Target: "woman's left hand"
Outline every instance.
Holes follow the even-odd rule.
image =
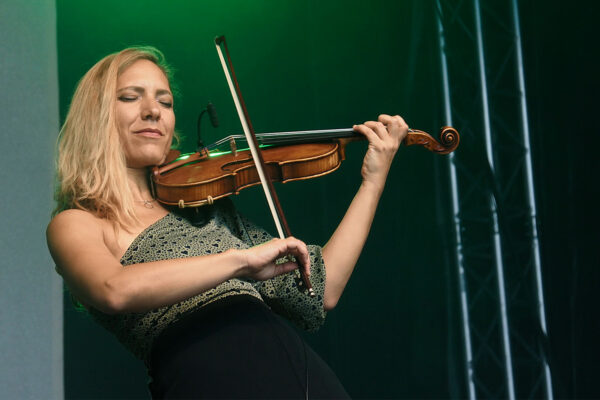
[[[367,152],[364,159],[361,171],[363,179],[363,183],[373,184],[377,189],[382,190],[386,180],[388,172],[394,157],[402,141],[406,136],[408,132],[408,126],[402,117],[383,114],[378,116],[378,121],[368,121],[363,124],[355,125],[352,129],[365,135],[369,143]]]
[[[369,142],[368,149],[364,159],[361,172],[363,181],[342,220],[332,236],[323,249],[322,254],[326,267],[327,275],[324,298],[324,308],[329,310],[335,307],[350,277],[362,250],[371,226],[379,199],[382,193],[390,166],[401,143],[408,133],[408,126],[400,116],[391,116],[383,114],[378,117],[378,121],[368,121],[363,124],[356,125],[352,128],[366,137]]]

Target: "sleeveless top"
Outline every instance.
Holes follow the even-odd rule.
[[[299,274],[297,270],[265,281],[255,281],[248,279],[231,279],[213,288],[174,305],[163,307],[146,312],[108,315],[90,307],[89,312],[94,320],[116,336],[119,341],[138,358],[147,362],[153,342],[165,328],[189,313],[214,301],[233,295],[247,294],[263,301],[276,312],[290,320],[301,328],[309,331],[318,329],[324,321],[326,313],[323,308],[323,298],[325,282],[325,270],[319,246],[308,245],[311,262],[311,280],[316,296],[310,297],[298,288]],[[139,263],[220,253],[231,248],[245,249],[272,239],[271,235],[238,214],[228,199],[216,202],[213,206],[204,206],[199,213],[200,218],[191,218],[190,215],[170,213],[147,228],[132,243],[120,261],[124,268]]]

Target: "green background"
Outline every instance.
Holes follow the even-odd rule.
[[[218,129],[202,125],[205,144],[241,130],[213,43],[214,36],[226,35],[240,85],[256,132],[309,129],[346,128],[384,113],[401,114],[411,127],[436,133],[443,122],[442,91],[434,1],[289,0],[155,1],[98,1],[62,0],[57,2],[57,20],[61,114],[63,119],[77,81],[100,57],[131,45],[153,45],[163,51],[174,70],[181,96],[176,100],[177,129],[185,136],[181,150],[195,151],[196,118],[209,100],[216,106],[221,124]],[[394,163],[368,241],[344,295],[319,332],[304,337],[331,366],[353,398],[437,398],[466,396],[454,270],[447,163],[445,158],[414,147],[401,149]],[[67,398],[147,398],[144,366],[127,353],[112,337],[65,303],[65,390]],[[276,186],[293,234],[308,243],[324,244],[338,224],[360,183],[360,169],[366,143],[352,143],[347,149],[347,159],[339,170],[321,179]],[[559,151],[559,132],[546,121],[547,106],[560,108],[548,98],[557,93],[546,86],[553,74],[568,69],[568,61],[561,61],[548,68],[545,61],[558,59],[552,52],[554,46],[570,47],[568,39],[557,43],[544,34],[555,32],[543,15],[559,19],[561,9],[538,15],[543,2],[528,1],[523,4],[522,28],[537,42],[525,42],[534,128],[550,137],[533,136],[536,159],[547,162],[547,155]],[[543,257],[549,289],[569,296],[580,282],[576,281],[566,290],[552,261],[563,234],[552,201],[558,201],[574,213],[570,234],[581,234],[577,200],[572,203],[550,177],[571,183],[579,171],[590,169],[573,158],[569,161],[572,171],[565,173],[565,165],[547,163],[535,170],[540,185],[555,184],[540,190],[542,232],[545,236]],[[245,191],[233,200],[242,213],[274,232],[263,194],[256,188]],[[566,317],[569,307],[549,299],[550,330],[555,329],[558,343],[582,337],[560,327],[568,323],[581,326]],[[578,365],[567,345],[556,353],[565,371],[557,367],[558,381],[563,394],[572,393]],[[588,253],[580,255],[584,261],[595,260]],[[470,121],[457,121],[457,130]],[[577,198],[586,199],[586,188]],[[575,16],[585,17],[585,10]]]

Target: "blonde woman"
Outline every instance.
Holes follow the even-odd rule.
[[[348,396],[334,374],[280,317],[288,318],[304,329],[318,329],[328,311],[336,306],[363,247],[393,158],[408,128],[401,117],[384,115],[354,127],[370,141],[362,170],[362,184],[338,228],[324,247],[308,246],[296,238],[272,239],[266,232],[238,215],[229,200],[203,207],[201,222],[175,210],[168,210],[152,199],[147,169],[164,161],[175,134],[174,100],[169,69],[160,52],[152,47],[126,49],[101,59],[80,80],[59,138],[57,208],[47,230],[48,245],[57,268],[75,300],[147,365],[152,382],[150,388],[153,398],[278,398],[300,397],[343,398]],[[310,275],[317,297],[310,298],[296,288],[296,270],[300,268]],[[299,263],[276,261],[291,253]]]

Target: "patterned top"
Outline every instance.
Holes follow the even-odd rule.
[[[120,342],[137,357],[147,362],[153,341],[165,328],[185,315],[216,300],[233,295],[248,294],[264,301],[276,312],[289,319],[302,329],[316,330],[323,324],[326,314],[323,308],[323,298],[325,282],[325,270],[319,246],[310,245],[308,248],[311,260],[311,280],[316,296],[311,297],[299,289],[297,284],[300,280],[298,270],[264,281],[255,281],[247,279],[231,279],[213,288],[174,305],[163,307],[146,312],[109,315],[92,308],[88,310],[96,321],[115,335]],[[203,206],[198,218],[170,213],[144,230],[132,243],[120,261],[124,267],[139,263],[220,253],[231,248],[243,249],[251,247],[272,239],[271,235],[239,215],[229,200],[221,200],[210,206]]]

